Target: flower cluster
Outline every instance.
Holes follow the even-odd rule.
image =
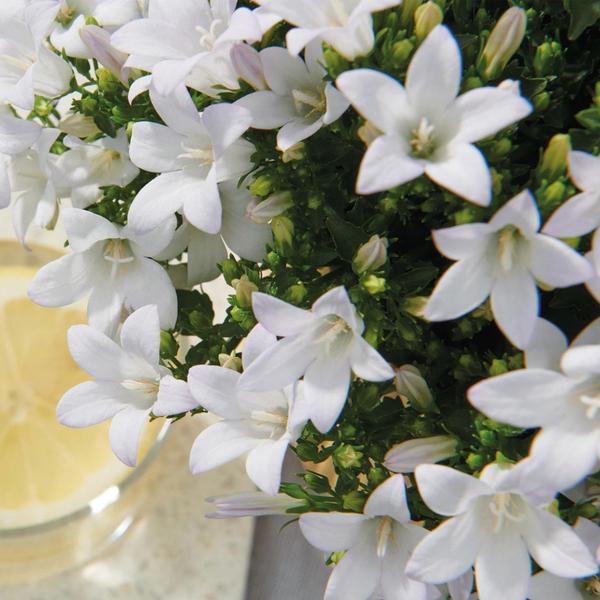
[[[143,425],[152,418],[180,419],[207,411],[220,418],[200,433],[190,451],[190,470],[197,475],[243,456],[249,478],[261,491],[216,500],[216,517],[294,514],[307,541],[327,554],[332,569],[325,600],[469,599],[474,591],[481,600],[589,599],[599,595],[600,321],[600,84],[597,80],[598,13],[584,2],[436,0],[179,0],[119,0],[17,0],[0,9],[0,153],[0,208],[11,207],[16,237],[26,246],[30,227],[52,228],[60,219],[68,240],[68,254],[42,268],[31,285],[30,298],[43,306],[63,306],[87,298],[89,325],[71,328],[68,344],[75,361],[95,379],[69,390],[57,407],[63,424],[82,428],[111,418],[110,444],[121,461],[135,466]],[[219,323],[202,284],[222,275],[232,288],[226,318]],[[290,451],[306,464],[300,483],[285,482],[282,463]]]

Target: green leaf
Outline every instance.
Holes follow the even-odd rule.
[[[600,130],[600,108],[594,107],[593,108],[587,109],[580,112],[576,115],[577,120],[587,129],[596,130]]]
[[[600,18],[600,0],[565,0],[566,9],[571,13],[571,19],[568,36],[572,40],[576,39],[589,27],[593,26]]]
[[[341,258],[348,261],[352,260],[359,246],[368,240],[368,236],[367,232],[353,224],[338,217],[327,217],[326,223],[334,242],[336,248]]]

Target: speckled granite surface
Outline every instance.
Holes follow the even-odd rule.
[[[147,501],[142,513],[127,533],[93,561],[82,567],[26,585],[0,588],[0,599],[7,600],[243,600],[253,526],[252,519],[210,521],[203,516],[211,509],[203,500],[208,496],[225,494],[250,489],[242,464],[234,463],[200,477],[192,477],[187,468],[188,453],[195,435],[202,429],[202,419],[189,419],[175,425],[143,484],[147,486]]]

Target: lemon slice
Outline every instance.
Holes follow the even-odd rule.
[[[0,483],[0,529],[28,526],[63,516],[78,509],[131,471],[114,458],[108,443],[108,422],[82,430],[66,428],[57,422],[55,412],[57,403],[67,390],[90,378],[73,361],[67,348],[66,335],[69,326],[86,322],[85,313],[76,309],[46,309],[33,304],[27,297],[27,288],[37,269],[27,266],[0,266]]]

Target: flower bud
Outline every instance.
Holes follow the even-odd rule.
[[[250,192],[253,196],[264,197],[268,196],[272,192],[273,183],[270,176],[266,175],[261,175],[255,179],[249,187]]]
[[[567,169],[568,159],[571,148],[570,136],[567,134],[557,134],[551,140],[543,156],[542,162],[539,171],[540,178],[553,181],[564,175]]]
[[[407,66],[414,49],[414,44],[408,38],[394,43],[392,50],[392,58],[394,66],[399,69]]]
[[[61,132],[81,138],[86,138],[100,133],[100,131],[96,125],[92,117],[84,115],[80,113],[70,113],[61,120],[58,127]]]
[[[300,305],[305,299],[308,293],[306,287],[301,283],[292,286],[285,291],[284,298],[285,301],[294,305]]]
[[[101,64],[123,83],[127,84],[129,73],[129,69],[123,66],[128,56],[114,48],[111,43],[111,36],[108,31],[96,25],[89,24],[83,27],[79,30],[79,34],[82,40],[89,49],[93,56]]]
[[[447,435],[436,436],[411,440],[401,443],[395,446],[386,454],[384,466],[391,471],[397,473],[413,473],[417,466],[424,464],[433,464],[455,456],[457,452],[457,441],[454,437]]]
[[[256,291],[258,291],[258,287],[254,283],[250,281],[247,275],[242,275],[242,277],[238,279],[234,279],[231,283],[235,290],[236,299],[240,307],[245,308],[250,308],[252,305],[252,294]]]
[[[222,272],[226,281],[230,285],[232,285],[233,280],[240,278],[241,274],[240,268],[237,262],[234,258],[227,258],[222,262],[221,267]]]
[[[377,235],[373,235],[367,242],[360,246],[353,260],[353,270],[359,275],[364,273],[376,271],[387,262],[387,250],[389,243],[386,238],[382,238]]]
[[[342,469],[355,468],[360,468],[362,459],[364,454],[348,444],[342,444],[335,449],[333,456],[334,463]]]
[[[260,58],[259,52],[249,45],[244,43],[240,43],[234,45],[230,53],[230,57],[235,70],[240,79],[241,79],[257,90],[266,90],[268,86],[265,79],[263,64]]]
[[[540,202],[540,207],[545,214],[549,214],[561,205],[568,195],[569,189],[561,180],[556,180],[542,192]]]
[[[479,72],[487,79],[495,79],[499,77],[508,63],[520,46],[524,38],[527,25],[527,15],[523,9],[516,7],[510,7],[501,17],[492,31],[484,47],[479,65]]]
[[[282,162],[287,163],[297,160],[302,160],[305,156],[305,146],[304,142],[300,142],[282,152]]]
[[[371,295],[376,295],[385,291],[387,287],[386,280],[385,278],[374,276],[376,275],[371,274],[360,281],[362,287]]]
[[[532,99],[534,107],[537,112],[544,112],[549,108],[551,99],[550,92],[544,91],[534,96]]]
[[[179,346],[171,332],[165,331],[160,331],[160,354],[161,358],[170,358],[176,356],[179,348]]]
[[[285,494],[279,494],[272,496],[257,491],[220,497],[208,498],[205,500],[210,503],[215,504],[216,512],[207,514],[207,518],[218,519],[250,516],[254,517],[272,515],[282,515],[286,514],[288,510],[304,506],[304,501],[295,499]]]
[[[400,21],[401,27],[406,30],[414,20],[414,14],[418,7],[422,4],[423,0],[404,0],[402,3]]]
[[[264,224],[270,222],[273,218],[282,214],[293,205],[293,201],[291,192],[286,191],[284,192],[279,192],[270,196],[266,200],[259,201],[254,197],[247,206],[246,213],[247,217],[254,222],[260,224]]]
[[[543,77],[553,74],[556,70],[557,64],[556,64],[561,55],[562,51],[561,45],[557,42],[546,42],[542,44],[537,48],[533,63],[534,69],[538,76]]]
[[[278,216],[272,219],[271,225],[275,242],[284,253],[290,250],[293,246],[294,230],[294,224],[290,219],[284,216]]]
[[[402,306],[402,310],[412,316],[419,318],[424,318],[424,310],[426,305],[428,301],[428,298],[423,296],[417,296],[405,299]]]
[[[220,353],[218,356],[219,363],[221,367],[226,368],[238,372],[242,372],[242,362],[240,358],[236,356],[235,351],[230,354]]]
[[[411,365],[402,365],[396,372],[395,384],[396,390],[400,396],[404,398],[410,403],[412,407],[421,412],[439,412],[435,404],[431,390],[417,368]]]
[[[418,7],[414,14],[415,24],[415,31],[418,42],[422,42],[436,26],[442,23],[444,15],[442,10],[439,5],[432,1],[429,1]]]

